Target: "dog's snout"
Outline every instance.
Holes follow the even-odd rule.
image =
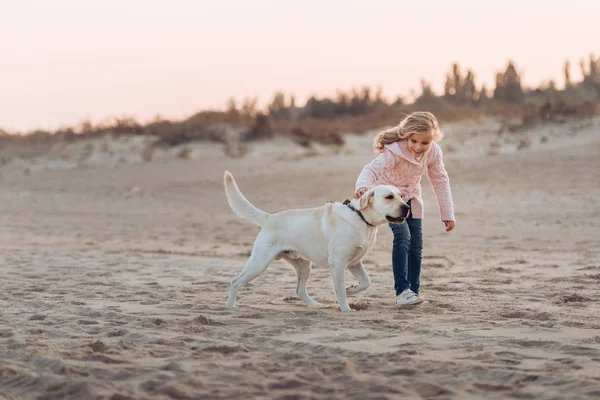
[[[405,204],[403,205],[401,205],[400,209],[402,218],[403,217],[407,217],[410,210],[410,206],[409,206]]]

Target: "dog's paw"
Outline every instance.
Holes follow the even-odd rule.
[[[353,312],[357,311],[349,306],[345,307],[340,307],[338,303],[338,310],[340,310],[342,312]]]
[[[310,308],[328,308],[329,306],[325,304],[317,302],[312,302],[314,303],[309,303],[306,305]]]
[[[348,295],[352,295],[357,293],[361,291],[361,290],[358,289],[358,285],[353,285],[346,288],[346,294]]]

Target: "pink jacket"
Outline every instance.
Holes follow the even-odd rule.
[[[422,219],[424,207],[421,195],[421,178],[423,171],[427,166],[427,174],[436,195],[442,221],[455,221],[449,178],[444,166],[442,150],[434,141],[419,163],[409,152],[406,140],[401,140],[384,146],[384,152],[363,168],[356,182],[356,190],[362,187],[371,188],[379,184],[393,185],[401,190],[405,201],[411,200],[411,211],[413,218]]]

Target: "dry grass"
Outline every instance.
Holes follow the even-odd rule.
[[[425,104],[394,104],[378,103],[366,108],[364,113],[359,115],[338,115],[331,119],[308,117],[299,112],[285,118],[276,118],[258,112],[248,115],[235,111],[207,111],[201,112],[184,121],[170,121],[158,119],[146,125],[141,125],[131,118],[123,118],[94,126],[86,121],[76,128],[68,128],[53,132],[36,131],[26,135],[12,135],[0,130],[0,150],[6,143],[11,143],[11,154],[16,157],[30,157],[45,151],[49,145],[109,135],[115,136],[144,135],[156,137],[153,147],[173,147],[196,141],[209,141],[223,143],[235,157],[245,154],[245,147],[234,143],[270,139],[276,136],[288,137],[305,148],[311,148],[314,143],[337,146],[344,145],[344,133],[364,133],[374,129],[397,124],[404,116],[414,111],[425,109],[435,114],[442,124],[463,120],[479,120],[491,117],[502,121],[501,132],[516,132],[544,122],[562,122],[572,118],[583,118],[600,114],[600,103],[595,101],[577,101],[578,97],[568,92],[554,92],[543,97],[527,98],[525,102],[517,105],[490,100],[478,105],[453,105],[438,97]],[[190,155],[184,149],[180,158],[186,158]],[[150,153],[143,156],[146,161],[153,159]],[[520,147],[528,147],[525,143]]]

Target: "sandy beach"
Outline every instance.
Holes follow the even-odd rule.
[[[519,133],[501,132],[496,121],[464,122],[443,126],[446,136],[441,144],[452,187],[458,227],[450,234],[444,231],[431,187],[424,177],[424,253],[421,290],[427,302],[415,307],[396,308],[391,263],[392,233],[386,225],[380,228],[376,248],[364,258],[373,286],[350,300],[357,313],[337,312],[329,270],[315,266],[307,287],[311,296],[332,308],[309,310],[295,294],[296,273],[280,260],[239,292],[237,309],[224,308],[230,281],[242,270],[259,228],[236,217],[225,201],[222,172],[230,169],[248,200],[267,212],[318,206],[329,200],[341,201],[351,196],[358,173],[375,155],[371,149],[372,134],[347,136],[345,147],[304,149],[282,139],[249,144],[245,157],[225,157],[222,144],[202,143],[150,151],[150,138],[104,138],[56,145],[37,156],[13,158],[10,145],[0,149],[4,161],[0,171],[0,267],[0,399],[332,399],[454,399],[600,399],[600,118],[539,126]],[[349,272],[345,281],[355,283]]]

